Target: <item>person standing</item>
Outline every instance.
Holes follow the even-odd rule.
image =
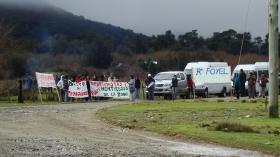
[[[92,101],[91,93],[90,82],[90,77],[87,75],[85,79],[88,92],[88,98],[87,96],[86,101]]]
[[[107,80],[107,82],[113,82],[113,77],[111,76],[109,76]]]
[[[155,84],[155,80],[153,79],[151,74],[148,74],[148,76],[146,80],[145,81],[146,86],[148,91],[148,98],[146,99],[150,100],[154,100],[154,96]]]
[[[248,91],[249,99],[252,98],[254,99],[255,97],[255,90],[256,78],[254,74],[252,73],[254,72],[251,72],[249,77],[248,80]]]
[[[238,73],[234,75],[234,79],[233,80],[234,84],[234,88],[236,95],[236,99],[239,99],[240,97],[240,90],[241,84],[240,73],[239,75]]]
[[[67,75],[63,77],[63,88],[64,98],[64,102],[67,102],[68,100],[68,95],[69,83],[68,76]]]
[[[172,99],[175,100],[177,96],[176,94],[178,93],[176,93],[177,91],[176,92],[178,85],[178,80],[176,75],[174,75],[172,79],[172,87],[171,85],[172,91]]]
[[[134,92],[135,94],[135,82],[134,75],[132,75],[131,74],[130,79],[128,83],[129,85],[130,99],[132,101],[136,100],[135,99]]]
[[[113,77],[113,82],[118,82],[118,80],[116,76]]]
[[[192,98],[194,97],[194,83],[191,77],[191,75],[187,75],[187,90],[188,94],[187,98],[191,99]]]
[[[139,78],[139,76],[137,76],[135,82],[135,99],[138,100],[140,99],[140,94],[141,82]]]
[[[259,84],[260,88],[259,97],[261,97],[265,98],[266,85],[268,81],[264,73],[262,73],[259,80]]]
[[[243,69],[241,69],[239,74],[240,82],[240,92],[242,97],[246,96],[246,92],[245,85],[247,79],[245,78],[247,77]]]
[[[64,76],[62,75],[60,80],[58,81],[57,86],[58,87],[60,91],[61,101],[64,102],[65,100],[64,101],[65,96],[63,95],[65,95],[64,90]]]

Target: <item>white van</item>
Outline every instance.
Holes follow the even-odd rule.
[[[232,74],[232,80],[236,74],[240,74],[239,73],[242,68],[245,73],[247,78],[249,77],[250,73],[250,72],[255,71],[257,74],[256,78],[257,82],[256,87],[256,91],[258,94],[259,90],[259,78],[262,73],[264,73],[267,78],[269,75],[269,63],[267,62],[257,62],[254,64],[240,64],[235,67]],[[248,88],[248,82],[246,81],[245,86],[246,91]],[[269,85],[269,83],[267,83],[267,88]],[[268,89],[268,87],[266,90],[267,93]]]
[[[201,95],[204,97],[208,97],[209,94],[219,94],[219,95],[224,97],[229,93],[230,93],[232,87],[231,84],[231,72],[230,68],[226,62],[192,62],[187,64],[184,71],[187,75],[191,75],[195,84],[195,91],[197,95]]]

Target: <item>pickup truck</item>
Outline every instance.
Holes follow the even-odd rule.
[[[177,95],[178,96],[183,97],[181,98],[185,97],[186,93],[186,84],[187,80],[186,74],[182,71],[169,71],[165,72],[161,72],[156,75],[155,74],[154,80],[155,78],[155,88],[154,95],[157,96],[163,96],[165,100],[166,99],[171,99],[172,97],[171,87],[172,85],[172,79],[174,75],[176,75],[178,80]]]

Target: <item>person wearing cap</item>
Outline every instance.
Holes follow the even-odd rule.
[[[148,95],[147,99],[150,100],[154,100],[154,96],[155,84],[155,80],[153,79],[151,74],[148,74],[148,76],[146,80],[145,81],[146,86],[148,91]]]

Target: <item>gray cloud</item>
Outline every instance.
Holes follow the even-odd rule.
[[[232,28],[240,32],[245,32],[245,19],[247,10],[247,6],[250,0],[41,0],[55,5],[71,12],[75,14],[84,16],[89,19],[123,27],[124,28],[131,29],[137,32],[147,34],[149,35],[162,33],[169,29],[178,35],[192,30],[197,29],[201,35],[210,36],[213,32],[226,30]],[[267,0],[252,0],[251,2],[248,19],[247,31],[251,32],[255,36],[259,35],[263,36],[268,32],[267,15]],[[17,0],[20,1],[27,1],[25,0]],[[37,2],[39,0],[33,0]]]

